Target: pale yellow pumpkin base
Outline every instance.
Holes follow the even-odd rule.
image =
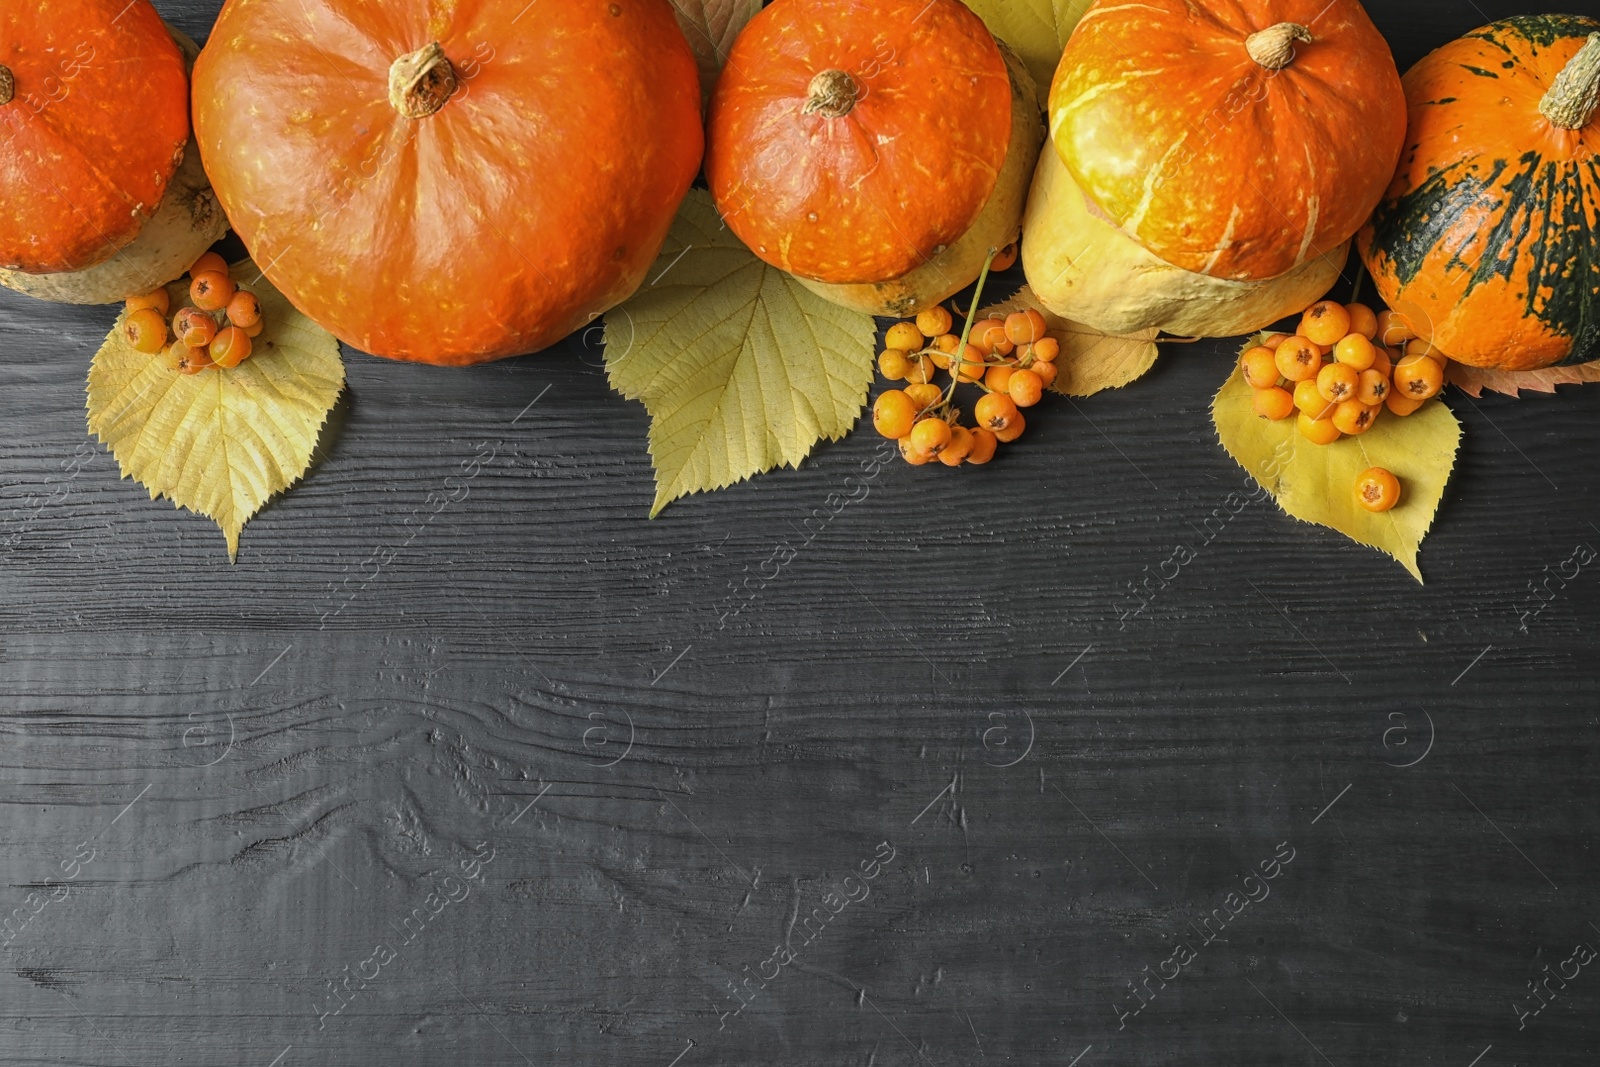
[[[1013,122],[1008,152],[991,197],[967,232],[931,260],[900,278],[878,283],[839,285],[798,278],[811,291],[840,306],[878,316],[907,318],[935,305],[966,288],[978,278],[991,248],[1003,248],[1016,240],[1030,180],[1045,132],[1036,87],[1023,62],[1003,42],[1000,48],[1007,61],[1012,84]]]
[[[1178,336],[1233,337],[1255,332],[1320,300],[1333,287],[1348,256],[1348,242],[1286,274],[1265,281],[1239,282],[1193,273],[1161,260],[1094,211],[1052,146],[1047,143],[1037,166],[1024,220],[1022,254],[1025,273],[1036,297],[1052,312],[1110,334],[1127,334],[1154,327]]]
[[[32,274],[0,269],[0,284],[38,299],[62,303],[87,304],[116,303],[130,296],[145,294],[181,276],[216,241],[228,231],[228,222],[210,187],[192,138],[184,149],[184,156],[156,212],[131,242],[100,263],[79,271],[44,274]],[[169,30],[192,65],[199,47],[179,31]]]

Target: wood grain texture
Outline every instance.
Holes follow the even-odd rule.
[[[1505,1064],[1594,1062],[1600,975],[1591,964],[1520,1030],[1514,1008],[1595,929],[1598,569],[1586,569],[1520,630],[1530,590],[1596,531],[1598,390],[1451,402],[1467,431],[1458,470],[1422,556],[1423,588],[1381,556],[1256,504],[1219,524],[1244,476],[1213,441],[1208,403],[1230,360],[1228,344],[1175,347],[1133,388],[1040,411],[1026,442],[983,471],[861,470],[880,446],[864,432],[787,471],[644,518],[653,494],[642,410],[607,393],[597,351],[577,337],[549,354],[457,372],[349,357],[350,390],[308,481],[247,526],[236,567],[208,522],[146,499],[83,434],[83,373],[114,312],[50,307],[0,294],[0,913],[0,1064],[275,1065],[1058,1065]],[[1518,7],[1421,0],[1371,10],[1405,67],[1430,46]],[[1209,945],[1195,929],[1286,842],[1295,858]],[[1126,620],[1127,590],[1183,543],[1198,556],[1141,616]],[[463,498],[434,515],[426,502],[483,445],[495,452]],[[1135,991],[1187,940],[1196,956],[1135,1016]],[[203,39],[216,2],[161,3],[177,26]],[[895,854],[869,883],[860,874],[886,840]]]

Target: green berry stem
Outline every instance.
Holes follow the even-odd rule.
[[[952,380],[946,392],[944,402],[948,406],[953,400],[955,390],[960,381],[960,372],[959,368],[969,341],[970,333],[980,305],[982,293],[993,262],[1001,249],[991,247],[976,283],[974,292],[957,349],[956,358],[957,365],[951,376]]]

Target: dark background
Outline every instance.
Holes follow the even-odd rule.
[[[1600,545],[1594,502],[1600,388],[1515,400],[1447,398],[1466,428],[1457,470],[1421,557],[1425,587],[1386,557],[1255,503],[1206,546],[1196,529],[1246,478],[1214,441],[1208,401],[1228,370],[1232,342],[1170,348],[1150,377],[1121,392],[1041,407],[1025,439],[986,469],[888,466],[808,543],[801,525],[881,448],[870,430],[820,450],[802,468],[675,504],[654,522],[644,409],[607,391],[599,348],[574,339],[549,353],[459,372],[348,356],[350,388],[308,479],[247,526],[236,566],[211,522],[149,499],[84,432],[83,376],[116,310],[51,307],[0,293],[0,862],[8,913],[69,862],[80,877],[0,951],[0,1063],[148,1065],[1041,1065],[1594,1064],[1600,966],[1590,964],[1520,1030],[1515,1006],[1600,930],[1594,898],[1597,568],[1587,569],[1520,631],[1531,589],[1584,543]],[[1435,45],[1523,5],[1409,0],[1371,8],[1404,68]],[[1192,929],[1286,842],[1294,860],[1209,946]],[[887,840],[895,856],[807,945],[803,919]],[[1119,626],[1127,592],[1182,544],[1199,554],[1143,616]],[[461,499],[405,539],[462,460],[495,453]],[[729,983],[759,971],[787,935],[797,957],[742,1012]],[[1139,1015],[1130,983],[1155,974],[1185,939],[1198,956]],[[396,954],[337,1017],[329,983],[359,971],[381,943]],[[162,13],[203,41],[218,4],[165,0]],[[761,566],[786,541],[800,552],[775,578]],[[462,894],[431,918],[430,891]]]

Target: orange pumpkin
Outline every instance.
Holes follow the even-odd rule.
[[[703,143],[698,68],[667,0],[482,0],[469,4],[438,0],[379,5],[359,0],[228,0],[194,72],[196,136],[215,189],[232,224],[268,277],[299,309],[349,344],[378,356],[440,364],[470,364],[545,348],[629,297],[643,280],[700,165]]]
[[[1600,85],[1600,22],[1572,15],[1514,17],[1484,27],[1425,56],[1403,79],[1410,109],[1409,143],[1393,185],[1360,240],[1362,255],[1383,299],[1438,348],[1460,362],[1513,372],[1600,358]]]
[[[1276,277],[1336,248],[1355,234],[1379,200],[1398,162],[1404,137],[1404,97],[1390,48],[1356,0],[1095,0],[1069,40],[1049,96],[1052,138],[1074,181],[1095,208],[1160,259],[1194,273],[1243,282]]]
[[[766,262],[804,278],[835,284],[877,283],[901,277],[944,251],[973,225],[995,188],[1012,136],[1012,86],[1003,54],[982,21],[958,0],[777,0],[753,18],[734,44],[713,95],[709,123],[706,178],[718,207],[733,232]]]
[[[157,210],[182,159],[189,135],[188,80],[184,58],[149,0],[51,0],[47,3],[9,3],[0,8],[0,218],[0,269],[40,274],[81,270],[106,260],[134,240]]]

